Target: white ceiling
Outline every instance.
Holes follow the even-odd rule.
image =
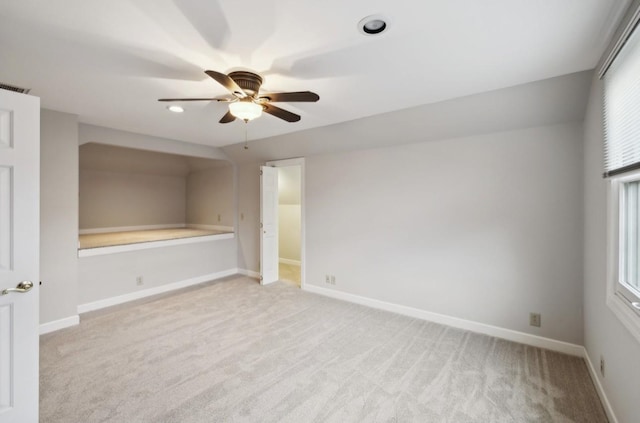
[[[226,94],[226,90],[203,73],[206,68],[226,73],[240,68],[256,71],[264,77],[263,91],[312,90],[320,95],[319,103],[277,104],[303,116],[299,123],[288,123],[267,115],[248,124],[248,139],[258,139],[323,126],[535,81],[594,68],[629,0],[386,0],[315,1],[285,0],[63,0],[0,0],[0,82],[31,88],[31,94],[41,97],[42,107],[77,114],[81,122],[213,146],[224,146],[244,141],[244,124],[238,121],[224,125],[217,123],[228,107],[223,103],[185,103],[186,113],[172,114],[156,99],[170,97],[212,97]],[[374,13],[387,17],[389,29],[376,37],[362,35],[356,27],[359,20]]]

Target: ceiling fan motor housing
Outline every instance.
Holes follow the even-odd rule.
[[[249,95],[253,97],[258,93],[263,80],[260,76],[254,73],[245,71],[237,71],[227,74],[232,79]]]

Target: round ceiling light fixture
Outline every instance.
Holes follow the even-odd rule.
[[[244,120],[246,122],[257,118],[261,116],[263,110],[263,106],[255,103],[251,101],[243,100],[238,101],[230,103],[229,108],[230,113],[237,118]]]
[[[184,108],[178,105],[170,105],[166,108],[170,111],[176,113],[180,113],[184,112]]]
[[[383,17],[379,15],[370,15],[360,20],[358,24],[358,28],[360,32],[366,35],[376,35],[381,33],[385,31],[388,27],[387,20]]]

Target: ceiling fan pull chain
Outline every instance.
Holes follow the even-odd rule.
[[[248,150],[249,149],[248,144],[247,129],[248,121],[245,121],[245,126],[244,124],[245,130],[245,139],[244,150]]]

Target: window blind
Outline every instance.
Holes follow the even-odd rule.
[[[640,169],[640,31],[636,25],[603,77],[604,83],[604,133],[605,137],[604,150],[604,158],[605,162],[604,177],[608,177],[623,173],[631,170]]]

